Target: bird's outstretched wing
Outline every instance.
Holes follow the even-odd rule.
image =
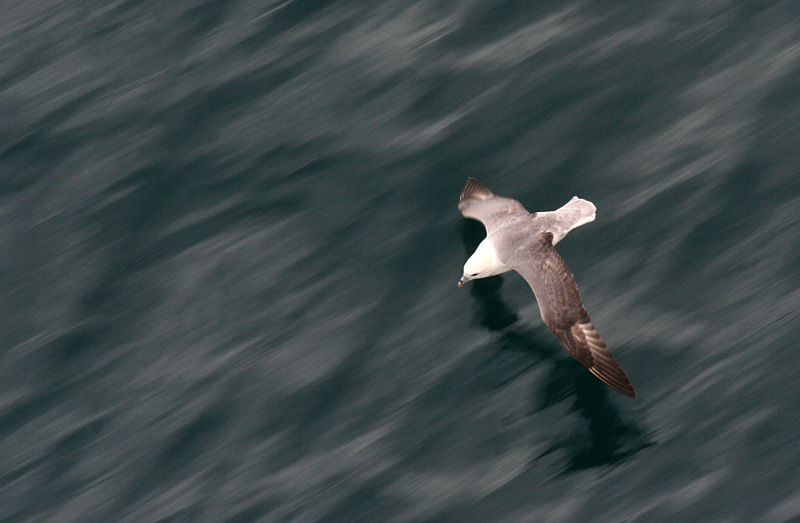
[[[473,178],[469,178],[461,193],[458,207],[464,217],[478,220],[482,222],[489,234],[495,227],[511,214],[520,212],[524,213],[528,212],[519,201],[509,198],[500,197],[495,195],[479,182]]]
[[[574,276],[552,244],[553,236],[550,232],[544,232],[527,241],[517,249],[511,259],[503,260],[507,265],[522,275],[534,292],[543,320],[568,352],[602,381],[620,393],[636,398],[635,390],[624,372],[593,325],[589,316],[583,305]]]

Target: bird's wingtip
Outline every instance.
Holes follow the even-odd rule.
[[[475,178],[469,177],[461,193],[459,201],[475,198],[475,199],[484,200],[494,196],[492,192],[477,180]]]

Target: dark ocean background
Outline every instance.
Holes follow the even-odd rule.
[[[800,7],[795,1],[390,1],[380,2],[189,0],[180,2],[4,0],[0,10],[0,522],[433,522],[800,522]],[[568,355],[541,321],[531,289],[515,272],[456,288],[464,262],[484,234],[481,224],[460,217],[457,196],[469,176],[536,211],[556,209],[576,194],[597,204],[597,220],[574,231],[557,247],[577,277],[586,308],[640,395],[633,401],[604,386]]]

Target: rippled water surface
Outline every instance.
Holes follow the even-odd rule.
[[[33,0],[6,2],[0,10],[0,351],[0,522],[128,521],[441,521],[780,522],[800,520],[800,166],[800,13],[795,2],[691,1],[626,2],[430,1],[365,2],[285,1],[90,2]],[[554,210],[576,194],[597,204],[597,220],[572,232],[558,247],[578,280],[586,307],[639,393],[636,401],[611,391],[568,356],[542,322],[529,286],[515,272],[456,288],[464,262],[485,233],[479,223],[462,219],[455,204],[469,175],[534,210]]]

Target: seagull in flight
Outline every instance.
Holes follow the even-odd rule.
[[[570,230],[595,220],[596,207],[591,202],[575,197],[556,211],[529,213],[518,200],[496,196],[475,179],[469,178],[461,193],[458,207],[464,217],[481,221],[488,234],[465,264],[459,287],[471,280],[497,275],[513,270],[519,273],[532,288],[543,320],[569,354],[576,359],[598,378],[613,389],[635,399],[636,393],[628,378],[594,327],[581,299],[574,276],[554,247]]]

